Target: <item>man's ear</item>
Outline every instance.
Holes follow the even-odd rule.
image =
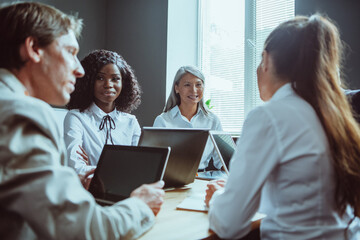
[[[43,52],[38,46],[37,39],[33,37],[30,36],[26,38],[24,42],[20,47],[20,55],[22,60],[26,62],[27,61],[31,61],[36,63],[40,62],[41,57]]]

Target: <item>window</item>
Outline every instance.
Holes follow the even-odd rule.
[[[264,42],[269,33],[280,23],[290,18],[294,17],[294,0],[200,0],[199,11],[199,65],[206,77],[205,100],[211,99],[212,111],[220,117],[224,130],[236,133],[240,132],[246,115],[250,110],[262,103],[260,99],[257,86],[256,69],[261,59],[261,54]]]

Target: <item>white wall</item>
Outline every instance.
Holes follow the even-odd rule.
[[[182,65],[198,65],[198,1],[194,0],[169,0],[168,3],[167,49],[166,83],[166,100],[170,92],[176,72]]]

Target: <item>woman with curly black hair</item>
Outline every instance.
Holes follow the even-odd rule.
[[[81,62],[85,72],[85,76],[76,80],[75,90],[71,95],[71,99],[67,106],[69,111],[65,118],[64,123],[65,142],[69,159],[69,165],[75,169],[79,174],[83,174],[95,168],[104,144],[131,145],[137,145],[141,132],[139,124],[135,116],[129,113],[136,109],[141,102],[140,97],[141,92],[140,87],[132,69],[120,55],[114,52],[105,50],[95,50],[85,57]]]

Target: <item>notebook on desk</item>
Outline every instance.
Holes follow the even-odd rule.
[[[181,203],[177,205],[176,209],[179,210],[195,211],[200,212],[208,212],[209,208],[206,206],[205,202],[205,198],[206,194],[204,193],[197,193],[189,196],[184,199]],[[251,221],[253,222],[262,219],[267,215],[259,212],[256,212],[252,218]]]
[[[179,187],[193,182],[195,178],[209,134],[209,129],[192,129],[188,128],[176,129],[163,128],[143,127],[141,136],[139,142],[139,146],[167,147],[171,146],[171,151],[164,177],[165,185],[166,188],[171,187]]]
[[[111,205],[114,203],[129,197],[132,191],[143,184],[152,183],[163,179],[164,174],[170,152],[170,148],[128,146],[114,145],[105,145],[102,152],[92,180],[90,184],[89,191],[100,205]]]

